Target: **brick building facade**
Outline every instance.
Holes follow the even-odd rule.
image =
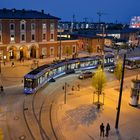
[[[8,61],[12,59],[18,60],[21,59],[26,59],[44,57],[56,57],[59,55],[60,51],[60,41],[57,40],[57,34],[58,20],[60,19],[49,14],[45,14],[43,10],[40,12],[32,10],[22,10],[10,9],[12,10],[6,9],[0,9],[0,59],[3,60],[3,59]],[[66,41],[61,41],[61,49],[62,55],[66,55],[67,51],[66,50],[65,52],[66,48],[71,48],[71,54],[75,54],[77,51],[78,44],[78,40],[68,40]]]

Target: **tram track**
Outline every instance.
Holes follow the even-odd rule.
[[[35,112],[35,108],[34,104],[35,98],[37,94],[33,94],[35,95],[30,95],[32,96],[31,105],[32,106],[30,106],[32,110],[30,110],[30,111],[34,112],[32,113],[34,120],[35,118],[36,125],[37,125],[39,129],[38,128],[39,132],[38,132],[40,135],[41,140],[50,140],[48,135],[47,135],[40,122],[38,118],[37,117],[36,113]],[[26,106],[25,108],[25,102],[26,102],[24,98],[23,107],[23,116],[28,130],[31,136],[32,140],[38,140],[38,137],[37,139],[33,133],[35,131],[30,127],[31,123],[30,125],[31,121],[30,123],[28,120],[30,116],[27,116],[25,112],[25,110],[28,111],[29,110]],[[41,108],[43,107],[41,107],[40,110],[43,110]]]
[[[40,134],[42,138],[42,140],[49,140],[49,137],[46,133],[41,124],[41,123],[40,119],[38,119],[36,114],[35,111],[34,105],[35,97],[37,94],[36,92],[33,96],[32,105],[33,113],[37,122],[39,126],[40,132]],[[39,113],[40,113],[39,116],[41,114],[43,106],[41,105]],[[44,101],[43,102],[44,104]]]
[[[29,132],[31,136],[32,140],[36,140],[29,125],[25,114],[25,100],[24,98],[23,105],[23,118],[24,116],[25,123]]]

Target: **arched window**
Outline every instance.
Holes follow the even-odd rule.
[[[23,19],[20,23],[20,29],[21,31],[25,31],[26,29],[26,23]]]

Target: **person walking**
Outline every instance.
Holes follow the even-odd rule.
[[[2,85],[0,87],[2,93],[4,90],[4,89]]]
[[[71,90],[74,91],[74,87],[73,85]]]
[[[108,137],[109,135],[110,127],[109,123],[107,123],[106,130],[106,135],[104,136]]]
[[[11,67],[15,67],[15,65],[13,61]]]
[[[100,126],[100,137],[103,136],[104,138],[104,126],[103,122]]]
[[[77,87],[78,87],[78,91],[80,91],[80,84],[78,84]]]

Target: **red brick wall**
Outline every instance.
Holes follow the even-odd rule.
[[[50,24],[52,21],[55,25],[54,38],[55,42],[57,39],[57,27],[58,21],[56,20],[52,20],[46,19],[42,20],[36,19],[38,20],[31,20],[27,19],[27,21],[25,18],[26,24],[26,42],[29,43],[31,42],[31,23],[35,23],[35,41],[38,42],[42,42],[42,23],[46,23],[47,25],[46,36],[46,40],[49,41],[50,41]],[[15,25],[15,43],[20,43],[20,21],[22,20],[18,20],[17,19],[13,20],[3,20],[1,21],[2,25],[2,36],[3,44],[9,44],[10,42],[10,23],[14,23]]]

